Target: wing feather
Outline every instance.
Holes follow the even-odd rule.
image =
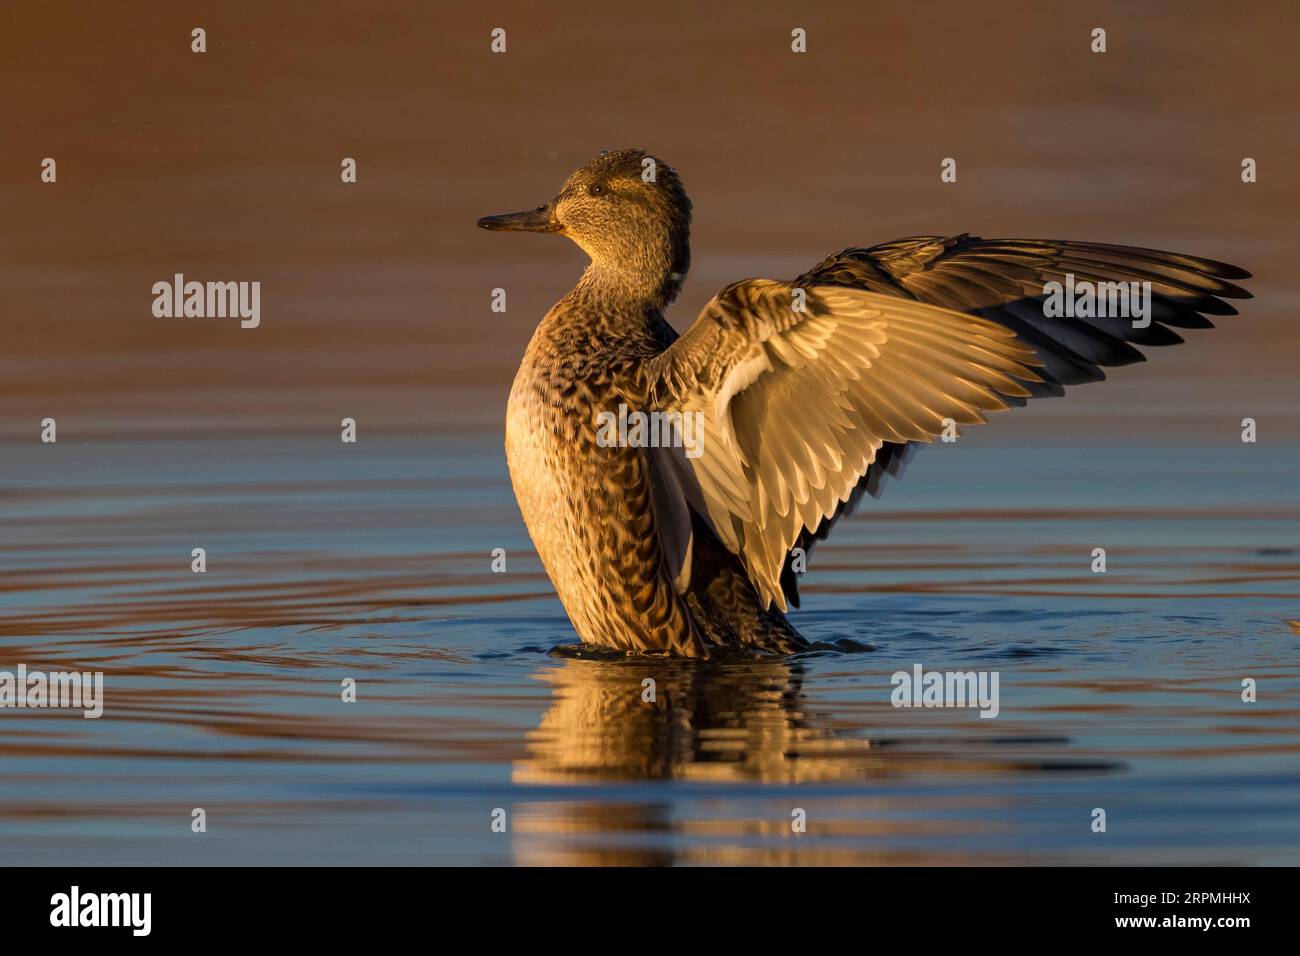
[[[703,454],[678,463],[698,488],[709,521],[725,544],[741,557],[757,590],[767,602],[787,606],[780,581],[787,555],[799,536],[837,513],[886,441],[930,441],[942,432],[946,418],[973,424],[983,420],[980,412],[1008,407],[999,393],[1027,394],[1023,383],[1036,381],[1033,353],[1006,330],[978,318],[897,297],[830,286],[804,288],[806,310],[794,309],[794,284],[755,280],[732,286],[710,302],[697,324],[655,361],[662,410],[704,415]]]
[[[1173,328],[1212,328],[1205,315],[1235,315],[1225,298],[1250,297],[1236,282],[1250,273],[1217,260],[1149,249],[1084,242],[995,239],[963,236],[910,238],[834,254],[791,283],[756,278],[730,286],[709,302],[691,329],[648,365],[650,403],[660,410],[702,415],[704,448],[699,458],[672,456],[676,487],[727,548],[740,557],[758,594],[769,604],[799,603],[788,555],[795,546],[808,551],[868,494],[879,495],[885,476],[899,477],[917,447],[941,435],[946,418],[963,425],[983,424],[989,414],[1037,397],[1063,394],[1063,386],[1105,378],[1104,368],[1145,360],[1135,345],[1158,346],[1182,341]],[[1048,316],[1043,309],[1047,282],[1064,282],[1069,274],[1078,282],[1151,282],[1151,323],[1143,327],[1112,318]]]

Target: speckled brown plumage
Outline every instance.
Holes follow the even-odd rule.
[[[799,598],[792,554],[807,554],[866,493],[877,494],[885,474],[897,475],[917,445],[937,438],[947,422],[982,424],[987,414],[1103,376],[1101,368],[1142,360],[1136,348],[1182,341],[1169,327],[1208,328],[1204,314],[1235,314],[1223,298],[1249,297],[1234,281],[1249,274],[1215,260],[1139,248],[1059,241],[919,237],[836,253],[791,282],[757,279],[732,284],[711,300],[688,332],[679,338],[662,316],[689,268],[690,203],[674,170],[640,150],[606,152],[573,174],[553,200],[531,211],[481,219],[483,228],[562,234],[592,257],[576,287],[557,302],[537,327],[515,380],[507,408],[506,448],[513,489],[539,555],[581,640],[626,651],[705,657],[722,648],[785,654],[808,646],[782,613]],[[1068,273],[1093,281],[1151,282],[1153,321],[1145,326],[1099,319],[1046,317],[1043,285]],[[598,439],[597,416],[620,408],[698,416],[704,424],[698,456],[677,448],[604,446]]]

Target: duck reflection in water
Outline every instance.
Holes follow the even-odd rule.
[[[950,805],[934,806],[890,785],[912,775],[1039,774],[1045,771],[1108,772],[1119,764],[1060,752],[1071,745],[1067,737],[993,729],[967,712],[935,713],[932,732],[921,734],[888,704],[888,672],[881,670],[879,708],[828,701],[823,714],[804,696],[805,665],[799,657],[713,662],[623,657],[611,659],[568,658],[533,675],[551,687],[551,703],[527,741],[527,756],[514,762],[513,783],[536,788],[536,795],[514,805],[511,828],[515,862],[544,864],[765,863],[952,863],[951,854],[898,850],[885,845],[894,839],[945,838],[969,825],[952,818]],[[791,807],[808,807],[807,839],[791,842]],[[658,791],[668,783],[698,787],[698,802]],[[837,784],[825,793],[793,797],[790,785]]]
[[[774,659],[698,665],[690,662],[647,658],[616,660],[567,660],[562,667],[544,669],[535,676],[553,685],[553,702],[529,740],[530,757],[516,764],[514,780],[523,783],[677,779],[710,781],[745,780],[769,783],[829,779],[864,773],[876,759],[866,739],[838,737],[805,708],[801,690],[805,669],[796,661]]]
[[[701,665],[679,660],[645,658],[614,660],[569,659],[534,675],[552,686],[552,703],[528,741],[529,756],[514,765],[515,783],[559,786],[619,782],[679,780],[700,783],[786,783],[866,775],[877,760],[866,738],[839,738],[806,709],[801,692],[805,669],[795,661],[775,659]],[[617,799],[603,786],[597,800],[573,800],[562,794],[516,806],[513,826],[515,863],[530,865],[664,865],[700,858],[701,851],[720,862],[757,861],[750,852],[731,847],[685,853],[674,842],[685,836],[756,829],[761,838],[776,840],[791,829],[780,817],[763,821],[728,819],[678,819],[681,808],[634,788]],[[790,850],[761,850],[759,859],[769,863]]]

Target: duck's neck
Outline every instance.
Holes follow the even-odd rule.
[[[648,282],[632,282],[624,272],[604,269],[593,263],[582,275],[578,282],[548,313],[536,330],[530,349],[540,350],[540,354],[565,357],[566,362],[578,360],[604,367],[613,358],[631,358],[657,353],[670,344],[677,335],[663,317],[662,311],[675,295],[681,280],[654,285]]]
[[[643,314],[661,311],[676,297],[684,278],[683,274],[658,271],[635,270],[594,262],[583,272],[572,294],[599,307],[600,311],[612,314]]]
[[[679,292],[690,265],[689,235],[683,230],[665,231],[655,240],[612,244],[593,247],[580,242],[591,257],[591,261],[574,291],[601,302],[615,311],[657,312],[667,307]]]

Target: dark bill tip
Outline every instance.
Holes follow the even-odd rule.
[[[478,227],[494,231],[523,231],[543,233],[552,233],[561,232],[563,227],[554,217],[554,205],[549,203],[532,210],[484,217],[477,221]]]

